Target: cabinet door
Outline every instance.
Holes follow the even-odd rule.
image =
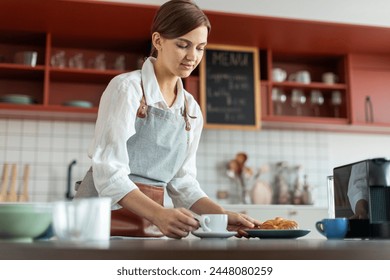
[[[350,60],[351,68],[351,102],[352,122],[355,124],[365,124],[390,125],[390,116],[388,113],[388,105],[390,102],[390,56],[379,56],[357,55],[352,55]],[[366,101],[368,97],[370,101]]]

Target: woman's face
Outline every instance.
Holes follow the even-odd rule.
[[[156,40],[158,53],[157,61],[158,65],[162,68],[165,74],[183,78],[188,77],[191,73],[198,65],[202,59],[205,47],[207,43],[208,31],[207,26],[201,26],[180,37],[173,39],[166,39],[162,37],[157,33],[156,35],[158,40]]]

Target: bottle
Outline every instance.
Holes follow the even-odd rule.
[[[302,168],[299,164],[296,168],[295,166],[295,179],[294,186],[292,194],[292,204],[297,204],[295,205],[303,204],[303,188],[301,180],[301,172]]]
[[[313,203],[312,195],[311,191],[311,187],[308,183],[307,177],[309,176],[305,175],[304,176],[304,183],[303,187],[302,200],[303,204],[310,205],[314,204]]]

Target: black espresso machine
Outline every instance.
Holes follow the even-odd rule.
[[[345,217],[349,218],[349,229],[346,238],[353,238],[372,239],[379,238],[390,239],[390,160],[383,158],[373,158],[333,168],[334,195],[335,213],[335,217]],[[367,204],[367,216],[361,216],[358,219],[355,214],[356,208],[354,207],[356,199]]]

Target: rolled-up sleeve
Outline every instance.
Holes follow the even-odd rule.
[[[112,210],[121,207],[116,203],[128,193],[138,187],[129,179],[128,174],[130,173],[128,153],[126,144],[128,139],[135,134],[135,125],[136,112],[138,108],[142,93],[139,84],[129,79],[125,79],[125,74],[116,77],[112,79],[103,93],[101,98],[95,130],[95,136],[92,144],[89,150],[89,155],[92,159],[93,177],[95,186],[100,196],[112,198]]]

